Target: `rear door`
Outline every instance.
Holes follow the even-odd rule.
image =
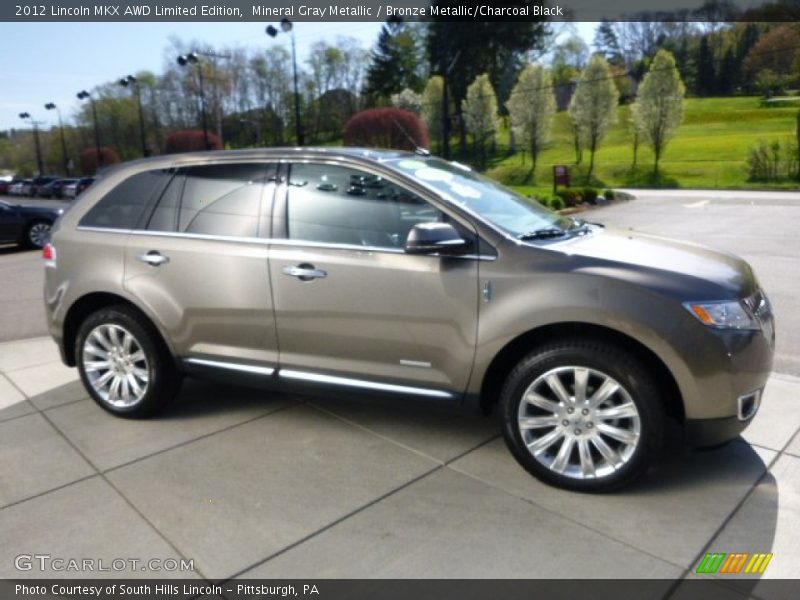
[[[450,220],[443,211],[401,185],[363,169],[327,163],[293,163],[287,182],[279,189],[270,264],[280,346],[281,377],[438,397],[456,396],[465,389],[474,357],[478,304],[478,261],[473,258],[411,255],[404,253],[406,236],[415,223]],[[463,236],[475,240],[475,232],[468,224],[457,223]]]
[[[130,237],[126,250],[125,288],[149,309],[168,333],[178,356],[200,365],[246,371],[268,373],[277,364],[277,344],[268,270],[268,244],[262,237],[262,222],[269,211],[274,193],[275,165],[255,162],[212,164],[182,168],[176,172],[146,220]]]

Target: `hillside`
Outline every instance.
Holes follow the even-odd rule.
[[[632,135],[628,106],[620,107],[617,123],[603,142],[596,155],[595,179],[602,185],[610,187],[662,185],[668,187],[693,187],[798,188],[796,181],[771,184],[747,181],[746,159],[749,149],[760,141],[787,140],[795,135],[797,107],[762,107],[759,97],[734,97],[730,98],[691,98],[686,100],[684,121],[669,144],[661,163],[661,179],[657,182],[652,181],[652,152],[645,146],[640,147],[637,171],[632,173]],[[505,131],[501,133],[498,157],[488,168],[487,174],[528,193],[552,190],[552,164],[573,165],[575,159],[567,112],[556,114],[550,148],[540,155],[535,185],[529,181],[530,158],[519,153],[512,156],[503,156],[508,137]],[[588,164],[588,153],[584,153],[583,168]],[[581,184],[573,176],[573,185]],[[573,168],[573,173],[581,173],[580,169]]]

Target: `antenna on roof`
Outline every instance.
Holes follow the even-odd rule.
[[[408,141],[414,146],[414,153],[423,156],[429,156],[430,154],[429,150],[418,145],[411,135],[406,131],[395,117],[391,117],[394,123],[403,134]]]

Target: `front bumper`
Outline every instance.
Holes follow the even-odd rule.
[[[736,416],[710,419],[695,419],[687,420],[684,427],[686,441],[690,446],[699,448],[716,446],[734,439],[746,429],[755,417],[760,406],[763,388],[753,392],[741,395],[737,400],[738,411]]]
[[[705,448],[717,446],[734,439],[749,425],[749,422],[742,422],[736,417],[727,417],[729,418],[689,420],[685,424],[684,431],[687,445],[696,448]]]

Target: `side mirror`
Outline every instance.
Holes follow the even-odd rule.
[[[451,224],[438,222],[430,222],[416,224],[408,233],[404,252],[411,254],[458,254],[468,248],[468,243],[462,238]]]

